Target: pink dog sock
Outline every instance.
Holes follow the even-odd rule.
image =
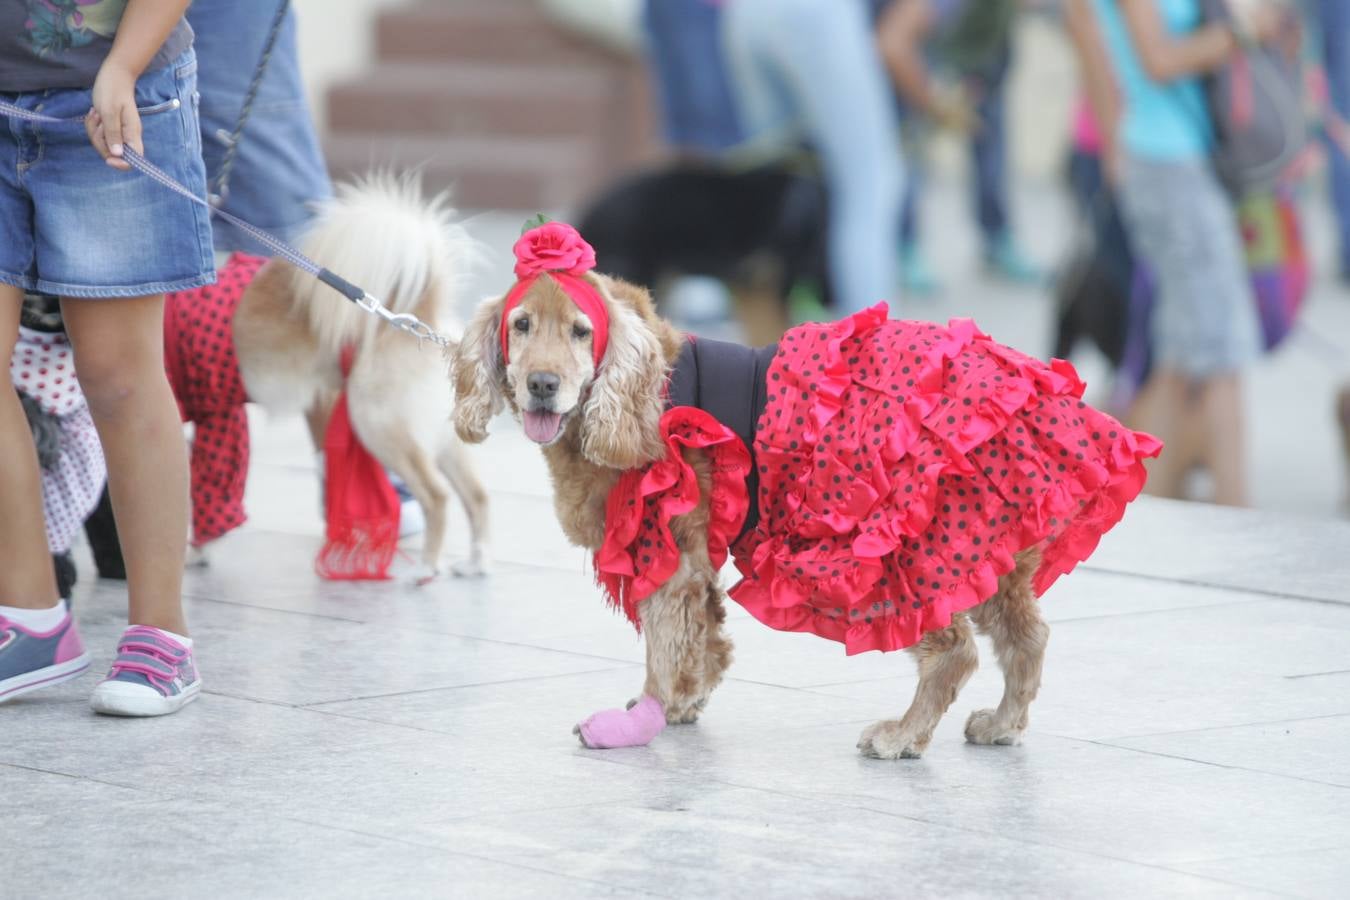
[[[586,747],[593,749],[606,749],[646,745],[666,727],[666,720],[662,705],[653,697],[645,695],[628,710],[612,709],[594,714],[576,726],[574,732],[578,734]]]

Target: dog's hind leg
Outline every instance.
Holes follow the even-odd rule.
[[[488,517],[489,503],[487,493],[476,472],[464,445],[451,431],[438,454],[438,466],[448,479],[451,487],[464,505],[469,523],[470,537],[469,559],[451,567],[455,575],[468,577],[483,575],[487,571]]]
[[[857,745],[864,755],[885,759],[919,758],[930,742],[934,729],[965,683],[978,667],[978,654],[969,623],[963,614],[957,614],[947,629],[928,633],[910,652],[917,658],[920,678],[912,704],[902,719],[877,722],[863,731]]]
[[[1031,586],[1032,576],[1039,564],[1039,554],[1033,551],[1020,554],[1016,569],[1001,579],[998,594],[971,611],[971,616],[980,632],[991,637],[1005,680],[1005,690],[998,708],[973,711],[965,726],[966,739],[973,743],[1011,745],[1019,743],[1028,723],[1029,706],[1038,693],[1049,629],[1041,616],[1038,603]]]

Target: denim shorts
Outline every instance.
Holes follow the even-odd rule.
[[[82,121],[91,106],[90,90],[62,89],[33,93],[0,95],[18,106],[68,121],[59,124],[0,119],[0,282],[71,298],[107,298],[146,296],[213,283],[215,277],[208,212],[139,173],[114,170],[103,161],[87,137]],[[191,48],[169,66],[141,77],[136,87],[146,157],[200,197],[206,190],[198,123],[195,56]]]

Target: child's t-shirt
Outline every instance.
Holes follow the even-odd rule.
[[[1094,9],[1108,49],[1123,102],[1120,140],[1131,155],[1154,161],[1181,162],[1204,158],[1209,152],[1214,138],[1200,77],[1187,76],[1164,83],[1156,82],[1148,75],[1134,46],[1132,35],[1116,0],[1094,0]],[[1205,24],[1200,0],[1154,0],[1167,31],[1173,37],[1189,34]]]
[[[21,93],[50,89],[87,88],[92,86],[98,71],[109,52],[128,0],[0,0],[0,92]],[[180,21],[145,70],[153,71],[169,64],[192,45],[193,35],[186,21]]]

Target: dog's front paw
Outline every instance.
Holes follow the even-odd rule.
[[[965,738],[971,743],[979,745],[1020,745],[1024,729],[1008,726],[999,719],[995,709],[983,709],[972,712],[965,725]]]
[[[644,696],[624,710],[611,709],[596,713],[576,725],[572,731],[588,749],[608,749],[624,747],[645,746],[666,727],[665,715],[661,703],[650,696]]]
[[[696,722],[706,705],[708,697],[704,697],[694,702],[690,705],[678,706],[673,704],[665,710],[667,724],[672,725],[692,724]],[[625,706],[625,710],[632,710],[643,698],[631,698]]]
[[[880,759],[919,759],[928,742],[920,741],[917,735],[907,733],[899,720],[884,720],[867,727],[860,736],[857,746],[863,755]]]
[[[673,707],[667,711],[666,718],[668,724],[675,725],[684,725],[696,723],[699,718],[702,710],[697,706],[693,705],[680,707]]]

